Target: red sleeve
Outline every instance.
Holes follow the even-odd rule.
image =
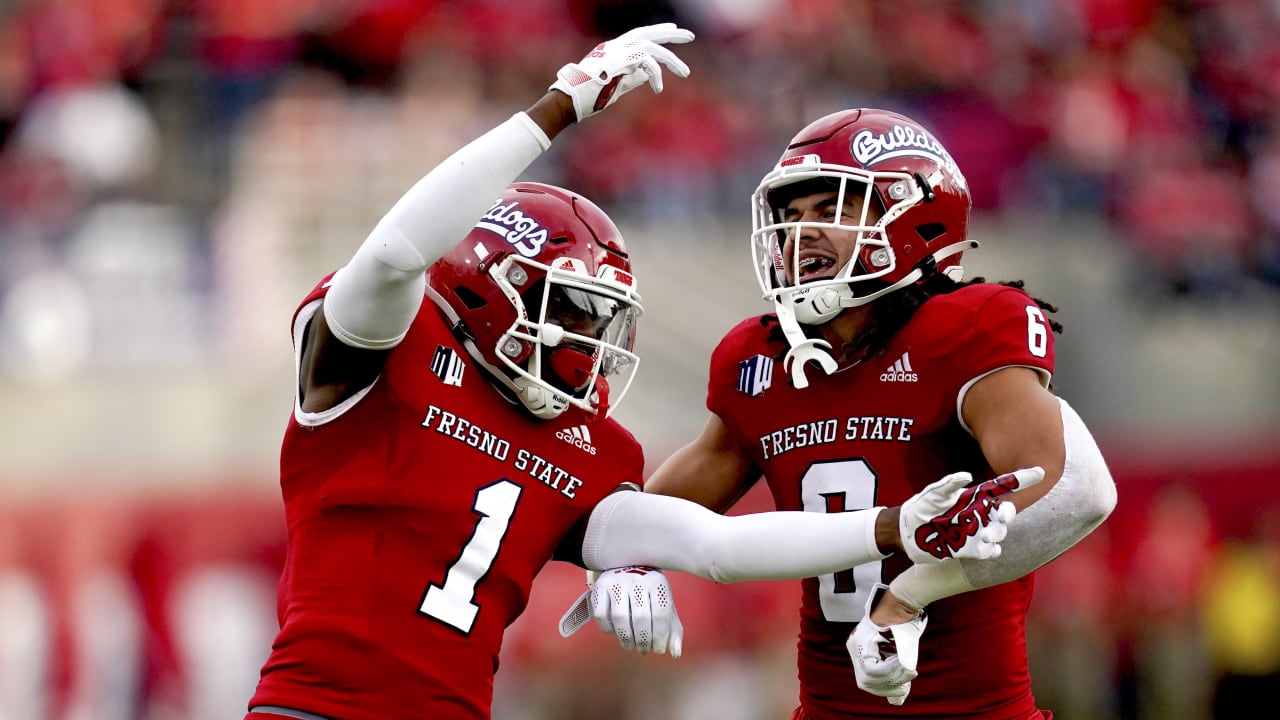
[[[332,279],[336,272],[336,270],[323,277],[303,299],[298,305],[291,318],[291,329],[297,337],[299,316],[303,309],[315,301],[327,295]]]
[[[1052,333],[1047,319],[1037,303],[1019,289],[992,283],[964,286],[951,293],[933,297],[920,308],[892,343],[891,352],[902,353],[909,350],[912,363],[922,371],[918,388],[922,397],[934,398],[920,405],[922,414],[917,420],[917,429],[938,428],[955,418],[960,393],[972,381],[1003,367],[1018,366],[1030,367],[1041,373],[1046,385],[1054,367],[1054,349]]]
[[[996,290],[978,305],[974,314],[969,343],[969,371],[970,379],[1002,367],[1013,366],[1026,366],[1041,370],[1047,379],[1054,370],[1054,337],[1046,316],[1035,300],[1016,288],[998,286]]]
[[[745,447],[751,444],[736,419],[750,410],[745,406],[758,396],[774,382],[786,382],[780,370],[781,366],[775,359],[785,347],[768,341],[776,321],[771,315],[745,319],[728,332],[713,351],[710,362],[706,408],[720,418],[727,430]]]
[[[767,366],[772,358],[761,354],[763,360],[755,361],[755,367],[743,367],[752,364],[751,359],[744,362],[743,358],[755,358],[748,349],[754,347],[757,354],[770,351],[764,345],[769,332],[771,315],[743,320],[724,336],[711,355],[706,406],[712,412],[724,417],[740,386],[748,386],[764,377],[759,373],[771,373],[772,368]],[[745,387],[748,395],[751,388]]]
[[[996,284],[980,284],[966,287],[949,294],[936,297],[924,305],[913,318],[905,334],[914,357],[945,372],[929,375],[930,391],[938,397],[958,398],[961,391],[971,381],[1003,367],[1024,366],[1041,371],[1046,385],[1054,367],[1053,334],[1044,313],[1035,301],[1018,289]],[[944,414],[933,419],[941,423],[954,412],[955,405],[937,407]]]

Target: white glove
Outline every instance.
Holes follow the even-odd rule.
[[[603,571],[588,591],[578,598],[561,619],[559,628],[562,638],[573,635],[593,618],[604,633],[615,634],[624,650],[636,649],[641,655],[670,653],[672,658],[679,658],[682,651],[683,626],[678,616],[667,580],[661,570],[645,566],[631,566]]]
[[[690,71],[688,66],[671,51],[658,43],[686,43],[694,38],[693,32],[678,27],[672,22],[636,28],[598,45],[579,62],[564,65],[557,73],[557,79],[548,89],[561,91],[571,98],[579,121],[601,111],[626,93],[647,82],[656,94],[663,90],[662,64],[680,77],[687,77]]]
[[[903,504],[900,509],[899,527],[904,548],[913,563],[936,563],[949,558],[988,559],[1000,556],[1002,542],[1016,513],[1015,505],[1000,498],[1010,493],[1036,484],[1044,478],[1044,472],[1037,466],[1006,474],[967,488],[972,479],[970,473],[964,472],[950,474],[931,484]]]
[[[871,612],[877,600],[888,587],[877,583],[868,599],[865,613],[846,642],[847,649],[852,660],[858,687],[874,695],[887,698],[891,705],[903,705],[910,691],[912,680],[916,677],[920,639],[927,625],[927,615],[922,611],[911,621],[882,628],[871,621]]]

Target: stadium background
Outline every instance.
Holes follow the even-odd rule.
[[[646,302],[638,383],[619,412],[657,462],[701,427],[705,364],[714,340],[748,312],[764,312],[749,269],[747,196],[794,131],[823,112],[862,104],[902,110],[936,129],[972,183],[979,250],[965,259],[971,275],[1026,279],[1032,292],[1062,305],[1057,386],[1092,426],[1115,472],[1122,503],[1105,527],[1040,573],[1029,635],[1037,695],[1064,720],[1223,718],[1275,708],[1280,672],[1280,113],[1280,5],[1262,0],[894,0],[610,0],[3,0],[0,4],[0,717],[4,720],[205,720],[239,717],[275,629],[274,584],[284,549],[274,463],[292,394],[287,322],[296,300],[325,272],[342,263],[401,191],[446,154],[531,101],[560,66],[599,40],[635,25],[673,18],[700,36],[678,51],[694,70],[656,99],[642,90],[571,133],[523,177],[563,183],[600,201],[627,233]],[[630,657],[595,631],[562,641],[554,622],[581,589],[581,572],[553,565],[537,583],[528,613],[511,629],[498,681],[495,718],[786,718],[794,704],[794,583],[717,586],[687,577],[673,580],[688,635],[684,659]],[[744,509],[767,509],[754,493]]]

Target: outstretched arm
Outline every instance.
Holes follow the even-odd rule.
[[[804,578],[829,573],[888,556],[878,549],[875,536],[876,519],[883,508],[830,514],[796,512],[772,512],[730,517],[723,516],[694,503],[671,497],[635,492],[619,492],[604,499],[592,514],[583,547],[583,560],[589,569],[599,570],[630,565],[649,565],[697,575],[716,582],[726,583],[747,580]]]
[[[592,513],[583,542],[583,561],[593,570],[641,564],[690,573],[721,583],[749,580],[798,579],[832,573],[887,557],[891,552],[904,551],[918,563],[936,563],[949,558],[987,558],[999,555],[1007,524],[1014,516],[1013,506],[1002,501],[1016,490],[1033,486],[1044,475],[1036,468],[993,479],[970,489],[968,474],[953,474],[934,483],[904,503],[897,514],[880,507],[850,512],[825,514],[796,511],[780,511],[725,517],[689,501],[646,493],[620,492],[605,498]],[[938,535],[946,536],[948,542],[938,542]]]
[[[1044,474],[1038,469],[1024,470],[968,488],[970,477],[963,472],[941,478],[898,508],[879,508],[843,513],[771,512],[727,518],[707,508],[728,508],[758,476],[758,470],[731,439],[722,422],[713,414],[700,437],[670,457],[651,478],[649,490],[672,494],[617,492],[593,508],[581,543],[583,564],[595,571],[613,567],[572,605],[561,621],[560,632],[567,638],[593,618],[603,631],[616,635],[625,649],[679,654],[682,631],[664,575],[653,566],[690,573],[719,582],[810,577],[835,572],[902,551],[923,563],[954,557],[990,557],[996,555],[1015,506],[1003,501],[1009,493],[1034,485]]]
[[[600,569],[640,564],[691,573],[718,582],[812,577],[839,571],[902,551],[917,562],[936,563],[950,557],[988,558],[999,553],[1005,525],[1012,516],[1013,506],[997,511],[1003,501],[1024,493],[1041,478],[1026,471],[1017,479],[1000,478],[969,489],[970,476],[960,472],[937,481],[900,506],[829,514],[781,511],[731,517],[717,514],[729,508],[759,476],[759,470],[732,437],[722,420],[713,412],[699,437],[670,456],[647,481],[644,493],[615,493],[594,509],[585,532],[582,559],[589,569]]]
[[[545,95],[529,107],[455,152],[423,177],[383,217],[346,266],[335,275],[321,312],[313,318],[299,362],[299,390],[303,411],[318,412],[331,408],[371,383],[381,370],[387,351],[401,342],[422,302],[426,269],[465,236],[497,196],[531,164],[566,127],[602,110],[630,90],[647,83],[660,92],[663,66],[683,77],[689,68],[661,43],[688,43],[693,34],[670,23],[639,28],[598,46],[579,62],[566,65]],[[564,79],[572,69],[572,84]]]
[[[581,544],[581,560],[592,570],[608,569],[567,611],[559,624],[562,636],[570,636],[593,618],[602,631],[616,635],[624,649],[679,655],[683,632],[665,576],[656,567],[690,573],[719,582],[813,577],[881,559],[901,549],[918,562],[935,563],[951,557],[992,557],[999,554],[1007,524],[1015,514],[1014,504],[1002,501],[1013,491],[1032,486],[1044,476],[1039,468],[1018,471],[971,487],[968,473],[951,474],[932,484],[898,508],[875,508],[847,513],[769,512],[728,518],[688,500],[649,493],[617,492],[599,503],[590,515]],[[718,496],[738,493],[737,480],[749,474],[733,452],[719,457],[703,444],[708,433],[676,455],[709,476],[709,485],[719,489],[700,498],[714,504]]]

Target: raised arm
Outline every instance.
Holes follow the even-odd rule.
[[[661,92],[663,67],[684,78],[690,69],[662,44],[688,42],[694,35],[669,23],[638,28],[598,46],[579,62],[564,65],[545,95],[529,107],[452,154],[418,181],[379,222],[348,263],[333,278],[321,312],[316,312],[304,341],[299,359],[299,391],[302,410],[316,413],[333,407],[373,382],[382,369],[387,351],[402,341],[423,299],[426,269],[462,239],[500,193],[534,161],[563,129],[604,109],[626,93],[645,84]]]
[[[334,275],[321,311],[313,317],[299,363],[299,392],[303,411],[316,412],[330,409],[373,381],[381,371],[387,352],[401,342],[421,304],[425,287],[425,270],[464,237],[493,201],[550,143],[548,128],[558,133],[555,108],[569,105],[569,98],[551,91],[533,106],[548,125],[546,130],[526,113],[519,113],[452,154],[413,185],[381,219],[348,263]]]

